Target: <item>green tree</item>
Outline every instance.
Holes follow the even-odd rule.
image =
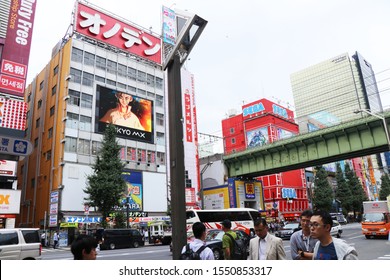
[[[315,209],[319,209],[327,211],[331,211],[333,199],[334,199],[333,191],[329,183],[328,179],[328,175],[326,171],[322,166],[318,166],[317,168],[316,166],[316,171],[314,183],[313,204],[313,208]]]
[[[120,147],[116,139],[116,128],[113,124],[106,125],[101,148],[98,153],[96,161],[93,167],[93,173],[87,177],[87,187],[83,190],[88,196],[85,201],[91,206],[96,207],[102,213],[103,219],[102,227],[107,227],[106,219],[115,207],[122,207],[120,200],[123,195],[126,185],[125,181],[122,176],[122,172],[124,166],[119,157]]]
[[[388,175],[389,174],[384,173],[381,177],[381,187],[379,193],[379,199],[381,200],[385,200],[388,198],[386,197],[390,195],[390,179]]]
[[[347,216],[348,212],[352,210],[352,193],[346,180],[344,176],[343,172],[339,163],[337,163],[336,168],[337,166],[336,176],[337,184],[336,195],[336,199],[338,199],[341,203],[343,210],[343,214]]]
[[[354,213],[355,218],[356,216],[356,212],[362,212],[362,207],[363,201],[369,200],[367,198],[367,196],[365,192],[364,193],[363,187],[358,178],[356,175],[355,171],[350,168],[349,164],[345,164],[345,177],[352,194],[352,209]]]

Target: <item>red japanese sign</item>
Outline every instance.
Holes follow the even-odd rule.
[[[77,15],[75,24],[76,32],[103,42],[154,62],[160,64],[161,64],[161,42],[160,38],[154,36],[138,28],[128,24],[102,12],[88,6],[78,3]]]
[[[10,8],[6,39],[2,55],[1,72],[0,71],[1,77],[0,89],[5,92],[13,95],[22,96],[24,95],[25,79],[27,72],[27,68],[29,57],[35,12],[36,0],[12,0]]]
[[[191,142],[193,141],[192,137],[193,139],[192,123],[192,119],[191,100],[191,95],[186,93],[185,95],[184,93],[185,103],[185,120],[186,138],[187,142]]]

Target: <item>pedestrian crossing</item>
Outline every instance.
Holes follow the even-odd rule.
[[[379,260],[390,260],[390,255],[385,255],[381,257],[378,257]]]

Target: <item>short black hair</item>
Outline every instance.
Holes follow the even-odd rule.
[[[192,230],[195,238],[200,239],[202,235],[206,230],[206,229],[203,223],[201,222],[195,222],[192,227]]]
[[[90,253],[92,249],[96,248],[98,244],[96,239],[94,237],[87,235],[82,234],[77,237],[74,241],[71,246],[71,251],[74,256],[74,260],[80,260],[84,259],[82,253],[84,249],[87,254],[89,254]]]
[[[329,224],[331,228],[333,225],[333,220],[329,212],[322,210],[318,210],[313,213],[313,216],[320,216],[324,225],[325,225]]]
[[[300,218],[304,217],[302,216],[307,217],[312,217],[313,215],[313,214],[312,210],[308,209],[306,210],[305,210],[301,213]]]
[[[268,225],[266,221],[267,220],[263,218],[259,218],[254,221],[254,226],[259,226],[261,223],[264,227],[268,227]]]
[[[226,220],[223,220],[221,224],[225,227],[225,228],[230,229],[232,225],[230,220],[228,219],[224,219]]]

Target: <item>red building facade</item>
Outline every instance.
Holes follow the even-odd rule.
[[[260,99],[260,100],[243,105],[241,114],[232,115],[222,121],[222,126],[224,142],[224,150],[225,154],[229,154],[265,145],[275,141],[293,136],[299,133],[298,124],[295,123],[293,111],[286,108],[267,99]],[[308,208],[308,200],[306,188],[306,181],[304,169],[263,176],[256,178],[263,182],[263,186],[265,207],[269,218],[292,220],[298,218],[301,212]]]

